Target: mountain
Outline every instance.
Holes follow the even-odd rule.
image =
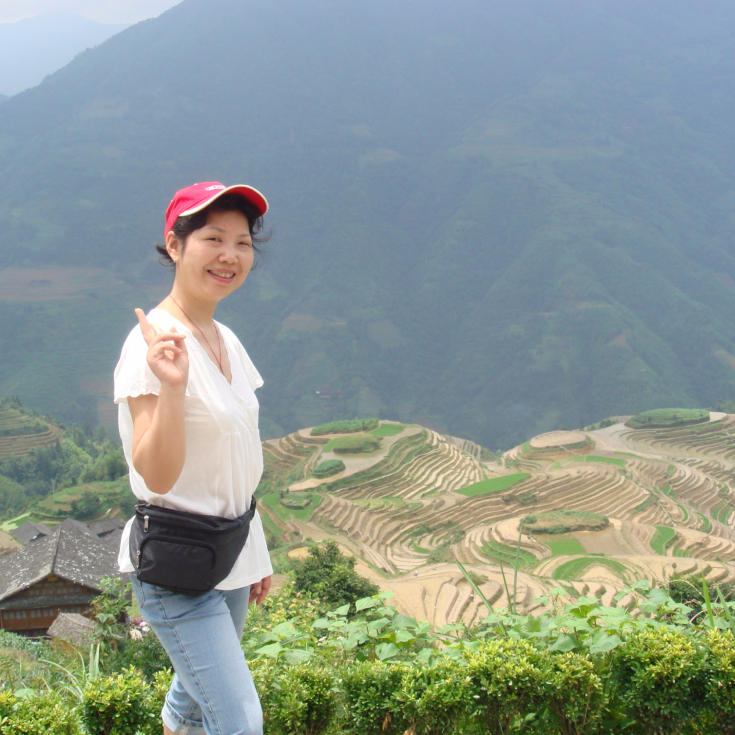
[[[162,213],[176,188],[201,179],[252,183],[270,198],[273,236],[261,267],[218,317],[237,331],[267,381],[261,393],[263,436],[276,436],[335,417],[377,415],[429,426],[497,449],[565,424],[567,428],[662,405],[707,406],[735,394],[735,266],[731,233],[735,217],[735,159],[732,135],[735,8],[726,2],[537,1],[532,6],[507,0],[348,1],[186,0],[160,17],[130,27],[0,107],[0,393],[17,393],[29,404],[72,421],[101,419],[111,425],[110,374],[137,305],[150,307],[165,295],[170,278],[155,262],[152,244],[161,238]]]
[[[72,13],[45,13],[14,22],[0,24],[0,90],[6,95],[13,95],[37,84],[47,75],[56,71],[70,62],[74,56],[85,49],[99,44],[127,26],[123,24],[107,24],[93,21]]]

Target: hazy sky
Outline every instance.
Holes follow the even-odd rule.
[[[159,15],[164,11],[177,4],[181,0],[0,0],[0,23],[11,22],[46,12],[66,12],[77,13],[96,21],[108,23],[132,23]]]

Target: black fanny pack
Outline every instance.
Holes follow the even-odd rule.
[[[130,556],[139,580],[179,593],[194,596],[202,594],[212,589],[230,573],[247,540],[251,521],[255,514],[256,502],[254,497],[250,507],[245,514],[233,520],[164,508],[144,503],[136,504],[129,542]]]

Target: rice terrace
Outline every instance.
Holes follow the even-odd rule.
[[[735,582],[735,535],[730,527],[735,516],[735,415],[695,410],[670,409],[646,412],[626,419],[612,418],[579,431],[557,431],[535,437],[498,457],[473,442],[442,435],[425,427],[373,420],[334,422],[264,442],[266,468],[260,488],[261,507],[268,533],[280,539],[280,553],[299,559],[307,542],[333,539],[360,559],[358,570],[395,594],[397,603],[406,613],[438,625],[459,620],[469,623],[482,619],[485,608],[457,566],[459,560],[493,606],[507,608],[514,589],[517,609],[531,612],[540,608],[539,598],[553,588],[563,587],[570,597],[594,596],[610,606],[617,592],[640,579],[661,584],[676,578],[706,577],[714,583]]]

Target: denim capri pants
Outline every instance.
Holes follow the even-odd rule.
[[[142,615],[158,637],[173,664],[175,675],[162,710],[163,721],[170,730],[181,735],[263,735],[263,717],[260,702],[240,644],[248,609],[249,587],[226,591],[216,590],[194,597],[179,594],[140,581],[131,573],[132,586]]]

